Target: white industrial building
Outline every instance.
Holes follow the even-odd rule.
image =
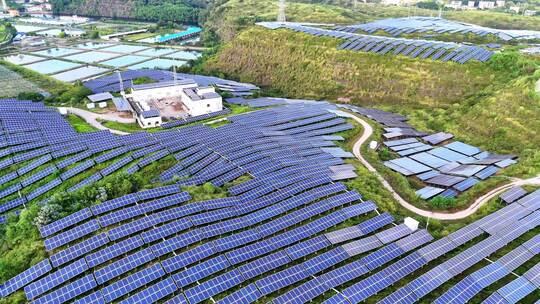
[[[196,87],[194,88],[184,88],[181,93],[181,99],[183,103],[187,108],[191,116],[197,116],[211,113],[223,110],[222,97],[217,93],[213,87]]]
[[[123,97],[128,101],[132,109],[133,116],[142,128],[148,128],[161,126],[163,114],[158,109],[157,105],[161,103],[172,104],[181,104],[189,116],[197,116],[211,113],[219,111],[223,109],[222,97],[216,92],[214,87],[199,87],[197,83],[189,79],[177,80],[146,84],[137,85],[133,85],[129,94],[123,93]]]

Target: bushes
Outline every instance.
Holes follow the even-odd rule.
[[[439,209],[450,209],[455,207],[456,205],[456,199],[454,198],[448,198],[440,196],[436,196],[436,197],[430,200],[429,202],[434,208]]]
[[[44,96],[42,94],[35,92],[22,92],[17,95],[17,99],[22,100],[31,100],[35,102],[43,101],[44,100]]]
[[[509,79],[524,75],[529,75],[533,73],[538,69],[539,65],[533,61],[521,56],[517,51],[513,51],[509,52],[498,53],[494,55],[488,63],[494,70],[505,74]]]
[[[27,269],[47,256],[37,226],[45,225],[82,209],[109,199],[125,195],[140,190],[143,185],[143,178],[138,174],[118,174],[109,177],[93,185],[81,189],[72,193],[58,192],[52,196],[50,201],[43,205],[33,204],[21,212],[19,216],[11,215],[6,225],[0,225],[0,281],[3,282]]]

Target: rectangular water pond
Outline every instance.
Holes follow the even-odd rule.
[[[18,33],[19,32],[24,33],[28,33],[45,30],[49,28],[45,27],[35,26],[30,25],[14,24],[14,26]]]
[[[46,60],[46,58],[42,57],[35,56],[31,55],[19,54],[18,55],[14,55],[7,57],[4,58],[5,61],[15,64],[20,65],[32,63],[43,60]]]
[[[85,79],[94,76],[106,73],[111,70],[105,68],[92,66],[85,66],[76,69],[62,72],[51,76],[56,79],[67,82],[72,82],[78,80]]]
[[[102,49],[104,51],[116,52],[121,53],[132,53],[140,51],[148,48],[148,46],[132,45],[119,44],[114,46]]]
[[[43,61],[27,65],[24,66],[24,67],[35,71],[44,74],[52,74],[60,72],[66,70],[75,68],[80,66],[80,64],[54,59],[50,59],[52,60]]]
[[[134,64],[149,59],[149,57],[138,56],[132,55],[128,55],[126,56],[118,57],[107,61],[101,62],[101,64],[116,67],[122,67]]]
[[[48,49],[35,52],[31,53],[33,54],[45,56],[56,57],[60,57],[64,56],[83,52],[84,51],[74,49],[66,48],[50,48],[52,49]]]
[[[199,52],[193,51],[179,51],[165,56],[164,57],[176,59],[189,60],[195,60],[203,55]]]
[[[94,51],[90,52],[72,55],[65,57],[64,58],[64,59],[82,62],[89,63],[99,62],[121,56],[120,54],[113,53],[109,53]]]
[[[143,69],[168,69],[172,67],[173,66],[182,66],[186,64],[186,61],[176,60],[167,59],[163,59],[159,58],[160,59],[154,59],[137,64],[129,66],[128,69],[134,70]]]
[[[173,53],[177,51],[176,49],[166,48],[152,48],[150,49],[144,50],[136,53],[136,55],[143,55],[156,57],[158,56],[162,56],[168,54]]]

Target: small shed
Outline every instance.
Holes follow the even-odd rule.
[[[87,98],[93,103],[101,102],[113,99],[113,96],[108,92],[103,92],[105,93],[101,93],[90,95],[88,95]]]

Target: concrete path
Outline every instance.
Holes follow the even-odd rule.
[[[377,178],[388,191],[390,191],[396,201],[405,208],[414,213],[421,216],[440,220],[457,220],[465,218],[476,212],[479,208],[493,198],[507,190],[515,186],[532,185],[540,185],[540,174],[536,177],[524,180],[515,178],[509,183],[498,187],[478,198],[466,209],[452,213],[437,212],[421,209],[404,200],[371,164],[365,160],[361,153],[361,147],[371,136],[373,132],[373,128],[364,120],[358,116],[347,112],[346,115],[362,125],[364,131],[362,135],[355,143],[353,147],[353,152],[356,157],[370,172],[374,173]]]
[[[65,109],[67,113],[73,114],[78,116],[85,120],[88,123],[94,127],[101,130],[108,130],[112,133],[120,135],[125,135],[129,134],[129,133],[112,129],[106,127],[97,120],[99,119],[109,121],[113,121],[121,123],[133,123],[134,119],[123,118],[114,116],[110,116],[103,114],[99,114],[84,110],[79,108],[69,107],[60,107],[57,109]]]

